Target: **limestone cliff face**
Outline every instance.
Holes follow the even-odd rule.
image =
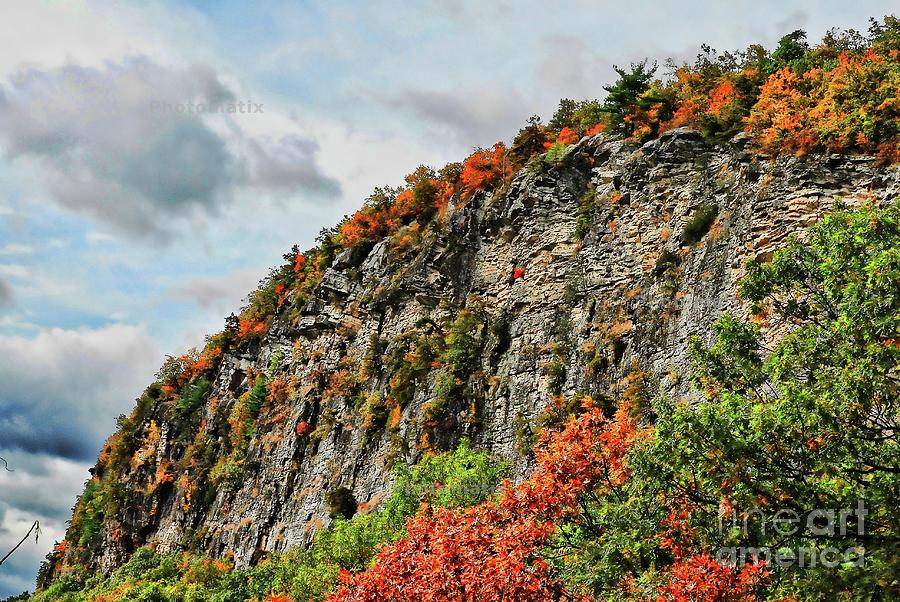
[[[639,381],[652,393],[690,399],[688,341],[691,336],[709,337],[711,323],[725,311],[743,311],[735,289],[747,259],[766,257],[790,235],[814,223],[839,198],[850,204],[893,198],[900,189],[900,174],[896,168],[879,168],[870,158],[822,157],[769,159],[746,150],[742,139],[714,147],[692,131],[676,130],[640,147],[598,135],[572,146],[558,166],[524,169],[505,189],[450,206],[445,225],[411,246],[385,240],[370,249],[344,251],[334,262],[299,317],[280,314],[259,342],[225,355],[213,378],[210,398],[203,404],[199,433],[183,433],[162,407],[153,409],[133,436],[142,456],[124,481],[128,502],[105,521],[92,563],[105,572],[122,564],[136,547],[150,542],[163,552],[192,547],[216,556],[232,555],[239,568],[258,561],[267,553],[307,544],[315,531],[329,523],[325,496],[343,486],[351,490],[362,513],[377,507],[391,487],[391,464],[398,461],[414,462],[426,449],[452,447],[461,436],[513,463],[517,477],[527,473],[530,461],[521,444],[553,395],[614,396]],[[184,462],[187,447],[199,440],[211,466],[229,431],[229,411],[262,373],[277,383],[262,408],[239,471],[217,484]],[[427,341],[446,337],[463,314],[469,365],[465,370],[426,357]],[[159,472],[174,472],[160,484]]]

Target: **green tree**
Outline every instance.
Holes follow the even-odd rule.
[[[773,599],[824,600],[896,600],[900,567],[900,467],[898,408],[900,353],[900,207],[851,211],[840,208],[817,225],[806,238],[793,240],[768,263],[751,263],[740,293],[752,303],[756,321],[724,316],[714,327],[715,341],[710,347],[694,341],[694,380],[705,393],[705,400],[692,405],[660,399],[654,403],[654,434],[628,454],[629,480],[597,489],[582,500],[582,514],[563,523],[552,554],[553,561],[569,582],[583,586],[599,598],[616,599],[622,580],[629,577],[638,589],[654,592],[665,572],[677,559],[699,554],[746,560],[739,549],[755,548],[769,555],[769,594]],[[782,336],[764,336],[757,320]],[[780,560],[804,553],[805,562]],[[785,528],[784,518],[797,520]]]
[[[577,101],[570,99],[561,99],[557,109],[548,124],[548,126],[551,130],[558,131],[566,127],[576,127],[575,114],[579,105]]]
[[[797,64],[805,58],[810,49],[806,39],[806,32],[802,30],[796,30],[791,33],[784,36],[779,40],[779,44],[772,54],[772,58],[774,65],[774,71],[786,66],[793,66]]]
[[[545,149],[545,143],[552,141],[553,138],[548,128],[541,123],[541,119],[538,115],[534,115],[529,120],[527,125],[519,130],[510,147],[509,156],[514,165],[519,166],[525,165],[531,157],[543,153]]]
[[[751,512],[759,519],[725,543],[803,550],[820,555],[829,548],[839,550],[840,566],[771,568],[781,578],[780,593],[806,599],[887,599],[898,592],[896,578],[900,571],[900,447],[898,443],[900,342],[900,208],[849,210],[840,208],[816,226],[805,240],[794,239],[768,263],[751,263],[740,288],[742,296],[752,302],[756,319],[777,331],[786,331],[771,351],[766,349],[759,325],[726,316],[715,325],[716,343],[708,348],[694,341],[695,381],[706,391],[707,401],[692,409],[669,407],[658,425],[657,440],[676,489],[683,488],[702,504],[724,499],[740,511]],[[849,512],[838,530],[804,528],[785,536],[772,530],[779,510],[807,519],[818,512]],[[858,566],[858,552],[864,549],[866,566]],[[867,510],[858,512],[861,499]]]
[[[881,21],[874,18],[870,18],[870,25],[868,30],[870,43],[875,50],[882,52],[888,52],[891,50],[900,50],[900,18],[893,15],[888,15]]]
[[[108,600],[183,602],[201,601],[232,602],[267,599],[271,592],[290,594],[295,601],[320,601],[337,585],[340,570],[361,571],[370,565],[379,548],[405,534],[405,519],[419,511],[422,503],[453,508],[478,504],[494,494],[508,471],[508,465],[463,442],[454,451],[425,457],[420,463],[412,467],[401,466],[396,469],[396,484],[383,510],[354,515],[351,520],[339,515],[329,528],[316,533],[311,547],[269,556],[252,568],[237,571],[227,562],[213,562],[208,558],[188,552],[159,555],[147,548],[138,548],[127,563],[108,576],[90,574],[86,571],[66,572],[47,584],[34,596],[15,597],[9,600],[31,600],[35,602],[86,602],[99,599]]]
[[[629,115],[636,109],[648,109],[653,103],[662,100],[645,94],[649,89],[657,68],[656,63],[649,65],[647,59],[632,65],[630,71],[614,66],[619,78],[615,83],[603,87],[608,92],[601,109],[608,117],[611,128],[629,136],[633,133],[633,126],[625,121],[625,117]]]

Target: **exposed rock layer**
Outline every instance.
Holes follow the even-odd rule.
[[[135,502],[120,510],[123,533],[105,527],[95,564],[105,572],[121,565],[136,546],[150,542],[163,552],[193,546],[218,557],[233,554],[238,567],[254,563],[265,554],[308,543],[314,531],[329,523],[325,495],[343,485],[352,491],[363,512],[377,507],[391,487],[390,461],[414,462],[426,447],[451,447],[461,435],[513,462],[517,477],[527,473],[529,460],[518,445],[555,392],[569,398],[579,393],[614,396],[640,379],[654,393],[690,399],[688,339],[695,335],[708,338],[711,323],[725,311],[743,312],[735,287],[747,259],[767,258],[788,236],[813,224],[840,198],[850,204],[894,197],[900,188],[897,168],[878,168],[871,158],[823,157],[770,159],[747,152],[740,139],[727,146],[712,146],[692,131],[675,130],[639,148],[598,136],[572,146],[559,166],[523,170],[504,191],[480,193],[461,206],[450,206],[445,226],[409,249],[397,249],[384,240],[369,250],[344,251],[328,271],[298,321],[280,313],[263,339],[238,355],[227,355],[216,373],[200,436],[214,442],[228,436],[228,408],[254,383],[245,375],[268,372],[292,379],[295,395],[265,405],[237,482],[196,496],[197,481],[175,474],[173,482],[146,492],[160,466],[179,464],[186,447],[162,407],[151,418],[160,428],[150,458],[131,473],[126,484]],[[377,340],[385,357],[396,351],[404,333],[445,331],[464,306],[476,310],[482,323],[475,331],[477,367],[469,379],[466,403],[448,407],[440,417],[425,416],[443,370],[438,364],[413,380],[412,399],[383,426],[366,429],[353,398],[332,385],[333,373],[356,374]],[[355,385],[353,397],[378,391],[387,398],[393,375],[384,369]],[[718,214],[697,243],[685,245],[685,227],[714,205]],[[297,432],[303,420],[317,435]],[[525,273],[514,279],[514,266]]]

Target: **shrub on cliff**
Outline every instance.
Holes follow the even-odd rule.
[[[696,208],[692,217],[685,225],[682,235],[682,242],[687,245],[692,245],[700,241],[709,230],[718,213],[718,208],[714,205],[703,205]]]

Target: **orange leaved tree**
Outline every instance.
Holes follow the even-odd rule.
[[[511,168],[506,156],[506,149],[503,143],[498,142],[490,149],[480,149],[476,151],[465,160],[460,178],[463,188],[463,197],[468,198],[478,190],[486,188],[499,181],[507,179],[511,174]]]

